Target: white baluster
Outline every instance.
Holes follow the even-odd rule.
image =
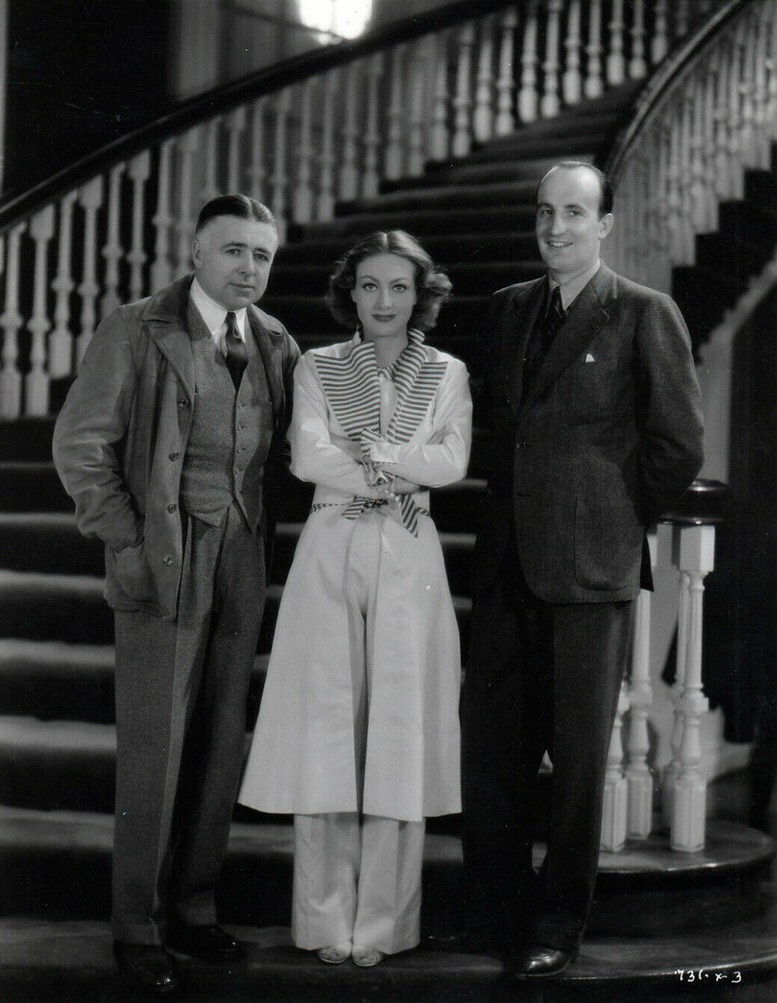
[[[72,211],[78,192],[72,192],[61,199],[59,215],[57,274],[52,283],[52,288],[56,294],[54,316],[55,326],[49,338],[49,375],[54,379],[68,376],[72,372],[74,352],[74,341],[70,326],[70,296],[75,284],[72,277]]]
[[[742,56],[739,33],[736,32],[732,41],[729,78],[728,109],[728,152],[730,176],[733,199],[740,200],[744,198],[744,175],[741,140],[742,136],[741,93],[740,89]]]
[[[691,218],[692,227],[696,234],[709,232],[706,183],[704,156],[706,145],[706,139],[703,133],[703,125],[704,103],[701,82],[697,79],[688,81],[686,101],[691,128],[689,159]]]
[[[389,105],[386,114],[386,134],[387,138],[384,163],[384,174],[387,179],[392,180],[401,177],[403,166],[403,158],[402,139],[403,133],[404,111],[402,94],[403,90],[403,66],[404,46],[399,46],[394,48],[391,56],[389,89],[390,89]]]
[[[603,92],[602,68],[601,57],[603,51],[601,21],[601,0],[590,0],[589,14],[588,42],[586,47],[587,65],[584,89],[585,97],[591,99],[601,96]]]
[[[26,223],[20,223],[6,235],[7,247],[5,278],[5,308],[0,317],[0,326],[3,332],[2,367],[0,371],[0,418],[17,418],[21,414],[22,398],[22,378],[18,368],[18,332],[24,320],[19,312],[20,246],[21,237],[26,228]]]
[[[104,291],[100,301],[100,314],[101,318],[106,316],[120,304],[120,298],[118,294],[119,278],[119,262],[122,256],[119,229],[119,217],[121,205],[121,179],[126,165],[122,163],[115,166],[110,173],[107,218],[107,238],[102,254],[106,262],[104,281]]]
[[[278,230],[279,242],[283,243],[286,237],[286,195],[288,180],[286,158],[290,93],[290,88],[285,88],[278,93],[275,99],[274,160],[273,172],[271,180],[272,203],[270,207],[274,214]]]
[[[448,33],[444,31],[433,36],[434,43],[433,54],[434,66],[430,114],[431,123],[428,135],[428,155],[431,160],[442,160],[447,157],[449,148],[448,107],[449,96],[448,89]]]
[[[754,91],[756,69],[754,63],[754,38],[749,20],[745,20],[741,26],[740,41],[741,63],[741,77],[739,86],[742,104],[741,146],[743,167],[756,167],[758,160],[758,154],[754,118],[755,114]]]
[[[703,109],[702,115],[703,123],[702,127],[703,143],[702,156],[708,232],[716,232],[719,227],[719,207],[716,191],[717,180],[715,174],[716,168],[715,135],[716,126],[715,117],[715,93],[716,77],[712,60],[707,60],[706,71],[703,71],[702,97]]]
[[[99,287],[96,276],[97,238],[97,214],[103,203],[103,180],[101,176],[89,182],[80,189],[78,199],[85,215],[84,226],[83,261],[82,280],[78,290],[81,299],[80,332],[76,341],[76,358],[78,367],[94,332],[96,319],[96,300],[99,293]]]
[[[171,242],[171,229],[173,221],[171,209],[171,162],[175,140],[170,139],[163,142],[159,150],[157,206],[152,221],[155,231],[154,256],[150,272],[151,292],[155,292],[169,284],[173,278],[170,258]]]
[[[31,416],[46,416],[49,409],[49,375],[46,369],[46,334],[51,326],[47,310],[48,272],[48,245],[54,234],[54,205],[49,205],[31,218],[29,231],[35,246],[32,313],[27,328],[31,335],[30,369],[25,378],[25,414]]]
[[[203,204],[218,196],[221,192],[217,179],[218,175],[219,131],[222,121],[222,117],[218,116],[203,124],[202,130],[202,148],[201,155],[203,180],[201,191],[201,200]]]
[[[627,833],[630,837],[644,839],[650,834],[652,826],[652,809],[653,791],[652,776],[646,760],[650,749],[648,716],[652,701],[652,692],[650,678],[651,591],[641,590],[636,600],[632,663],[628,694],[629,702],[629,726],[626,744],[627,750],[627,763],[625,772],[628,792]],[[655,567],[656,539],[652,534],[649,538],[651,563]]]
[[[241,179],[242,175],[241,166],[241,138],[246,126],[246,111],[245,106],[240,106],[232,111],[226,116],[225,127],[228,136],[227,147],[227,189],[231,194],[242,191]]]
[[[629,63],[629,78],[634,79],[641,79],[647,74],[647,66],[645,58],[644,41],[645,32],[644,23],[644,0],[634,0],[633,17],[631,32],[631,57]]]
[[[754,108],[753,123],[755,142],[755,156],[754,165],[762,170],[770,170],[771,155],[766,113],[767,103],[768,21],[769,9],[762,5],[758,10],[758,15],[752,29],[754,35],[753,46],[753,63],[754,81],[753,92]]]
[[[199,127],[194,127],[179,137],[177,145],[178,153],[179,171],[177,188],[179,201],[175,228],[177,236],[176,243],[176,275],[181,275],[189,271],[191,266],[191,245],[195,222],[193,210],[194,192],[193,174],[194,170],[194,159],[199,149]]]
[[[382,69],[382,55],[378,53],[370,58],[367,69],[367,110],[363,152],[364,158],[364,171],[362,181],[362,196],[371,197],[377,194],[379,185],[379,173],[378,168],[381,137],[378,129],[379,99],[378,87]]]
[[[146,291],[143,276],[143,267],[147,259],[144,247],[145,215],[145,187],[150,175],[150,150],[145,150],[131,160],[128,167],[128,175],[132,183],[131,234],[131,248],[127,256],[130,267],[129,291],[131,300],[138,300]]]
[[[682,38],[687,34],[689,26],[689,11],[685,0],[678,1],[674,0],[672,7],[674,18],[674,35],[676,39]]]
[[[412,177],[417,177],[423,173],[425,161],[424,149],[426,73],[427,56],[425,51],[426,39],[414,44],[409,64],[409,106],[407,174]]]
[[[662,774],[662,816],[667,827],[671,826],[674,808],[674,796],[675,784],[680,771],[680,748],[682,736],[682,713],[680,709],[680,701],[685,681],[689,616],[689,579],[687,573],[679,570],[679,534],[675,534],[673,525],[667,523],[659,523],[657,529],[657,565],[662,566],[673,566],[678,568],[679,591],[675,667],[675,677],[671,690],[670,697],[674,710],[672,735],[670,741],[671,757]]]
[[[620,689],[606,767],[600,845],[600,849],[609,852],[618,852],[624,847],[626,835],[627,784],[623,771],[622,724],[624,715],[628,708],[628,696],[623,682]]]
[[[680,542],[680,569],[688,574],[689,582],[689,615],[685,675],[679,706],[682,716],[682,736],[680,746],[680,770],[674,785],[672,826],[670,843],[673,851],[696,852],[704,848],[705,833],[706,782],[700,769],[701,761],[700,726],[702,717],[708,709],[708,701],[702,691],[702,623],[704,578],[714,567],[715,528],[710,525],[679,526]]]
[[[304,82],[300,90],[300,112],[299,143],[297,149],[297,176],[290,208],[293,219],[299,223],[310,223],[313,218],[313,191],[311,183],[314,150],[311,137],[314,78],[310,77]]]
[[[581,19],[580,0],[571,0],[568,11],[566,34],[564,45],[566,52],[565,69],[562,81],[562,90],[563,98],[566,104],[572,104],[578,102],[582,97],[581,55]]]
[[[538,61],[537,42],[538,37],[537,2],[532,2],[528,8],[527,19],[524,25],[522,54],[521,59],[521,86],[518,97],[518,118],[523,123],[530,123],[535,121],[538,113],[539,99],[537,88],[537,65]]]
[[[347,68],[344,102],[344,120],[342,132],[342,157],[339,175],[339,199],[344,200],[353,200],[358,196],[359,186],[359,174],[357,164],[357,149],[360,85],[362,77],[362,64],[354,63]],[[417,113],[421,121],[420,129],[423,129],[423,108]]]
[[[479,142],[484,142],[492,137],[494,113],[493,106],[494,80],[494,53],[493,44],[494,22],[492,18],[484,18],[480,25],[480,44],[476,77],[473,128],[474,138]]]
[[[730,198],[734,189],[730,179],[729,151],[728,146],[728,62],[725,51],[722,46],[719,51],[715,53],[714,65],[716,74],[715,95],[715,132],[714,141],[716,173],[716,194],[719,200]]]
[[[498,75],[496,83],[497,99],[497,112],[495,122],[495,135],[503,135],[511,133],[515,127],[515,120],[513,106],[514,77],[513,70],[513,58],[515,34],[517,23],[517,14],[514,7],[509,7],[504,14],[501,23],[501,38]]]
[[[455,112],[452,151],[454,157],[462,157],[470,152],[471,139],[470,128],[470,118],[472,103],[471,86],[471,63],[475,34],[474,23],[468,22],[461,27],[458,40],[456,87],[456,93],[453,104]]]
[[[617,86],[625,81],[624,34],[623,0],[612,0],[611,20],[609,24],[610,38],[610,49],[606,62],[606,75],[608,84]]]
[[[768,128],[768,134],[771,139],[777,139],[777,17],[773,13],[773,8],[768,8],[771,15],[771,23],[768,35],[768,59],[766,64],[768,72],[767,83],[767,101],[766,120]]]
[[[317,218],[322,221],[331,219],[334,214],[334,172],[335,156],[334,152],[335,138],[335,97],[339,81],[339,72],[335,70],[329,72],[324,79],[321,149],[319,159],[319,191],[316,203]]]
[[[665,57],[669,48],[668,25],[667,14],[668,0],[656,0],[654,7],[654,20],[650,51],[652,64],[656,65]]]
[[[548,0],[548,17],[546,29],[546,45],[545,60],[543,64],[544,75],[544,84],[543,93],[540,104],[540,113],[543,118],[548,118],[557,115],[560,109],[559,92],[559,76],[560,64],[559,59],[560,17],[563,4],[563,0]]]
[[[247,174],[250,194],[258,200],[263,201],[266,174],[264,140],[264,117],[267,98],[261,97],[254,102],[250,118],[249,162],[246,173]]]

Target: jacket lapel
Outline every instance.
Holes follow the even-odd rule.
[[[549,350],[527,397],[528,402],[538,398],[569,365],[573,362],[593,339],[610,318],[616,291],[614,273],[602,265],[597,273],[579,295],[564,325]]]
[[[151,298],[145,308],[143,316],[150,338],[173,367],[189,397],[193,399],[195,383],[194,366],[190,337],[186,329],[186,315],[192,276],[188,275],[176,281]]]
[[[282,413],[285,405],[284,400],[284,390],[282,368],[282,337],[267,329],[262,322],[257,311],[249,307],[247,314],[252,332],[254,336],[260,352],[264,366],[273,407],[273,411],[276,421]]]
[[[503,313],[501,319],[502,332],[500,341],[503,354],[500,367],[505,381],[505,391],[508,402],[513,409],[517,408],[521,401],[521,390],[523,378],[523,363],[529,338],[536,323],[545,298],[546,281],[543,277],[520,289],[510,305]]]

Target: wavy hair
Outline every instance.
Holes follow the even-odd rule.
[[[416,301],[409,323],[410,327],[425,331],[434,327],[439,309],[451,294],[452,286],[447,274],[435,265],[428,254],[414,237],[402,230],[375,231],[361,240],[336,262],[334,273],[330,276],[326,301],[331,313],[339,323],[352,328],[358,325],[358,314],[350,293],[356,286],[356,271],[360,262],[372,256],[383,254],[395,254],[408,260],[414,265]]]

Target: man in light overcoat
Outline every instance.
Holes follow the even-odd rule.
[[[244,955],[241,946],[218,925],[213,895],[225,853],[244,751],[247,694],[265,599],[265,473],[282,453],[290,414],[292,373],[300,351],[281,323],[255,306],[265,290],[278,241],[276,222],[266,207],[242,194],[216,197],[201,210],[193,246],[194,271],[148,298],[116,309],[99,324],[55,426],[54,459],[65,488],[75,502],[79,531],[105,542],[106,597],[115,614],[117,759],[113,873],[114,952],[119,967],[135,982],[157,994],[173,990],[180,980],[171,951],[209,961],[233,963]]]

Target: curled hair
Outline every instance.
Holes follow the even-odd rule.
[[[335,269],[330,277],[326,301],[331,313],[338,322],[353,329],[358,324],[358,315],[351,294],[356,284],[356,271],[360,262],[375,255],[392,254],[405,258],[414,265],[416,301],[409,323],[410,327],[425,331],[434,327],[440,307],[451,294],[452,285],[444,271],[436,267],[428,254],[414,237],[402,230],[375,231],[361,240],[336,262]]]
[[[277,231],[277,223],[269,208],[257,200],[245,194],[240,193],[222,195],[212,199],[201,208],[195,230],[198,235],[206,224],[218,216],[234,216],[239,218],[269,225]]]

